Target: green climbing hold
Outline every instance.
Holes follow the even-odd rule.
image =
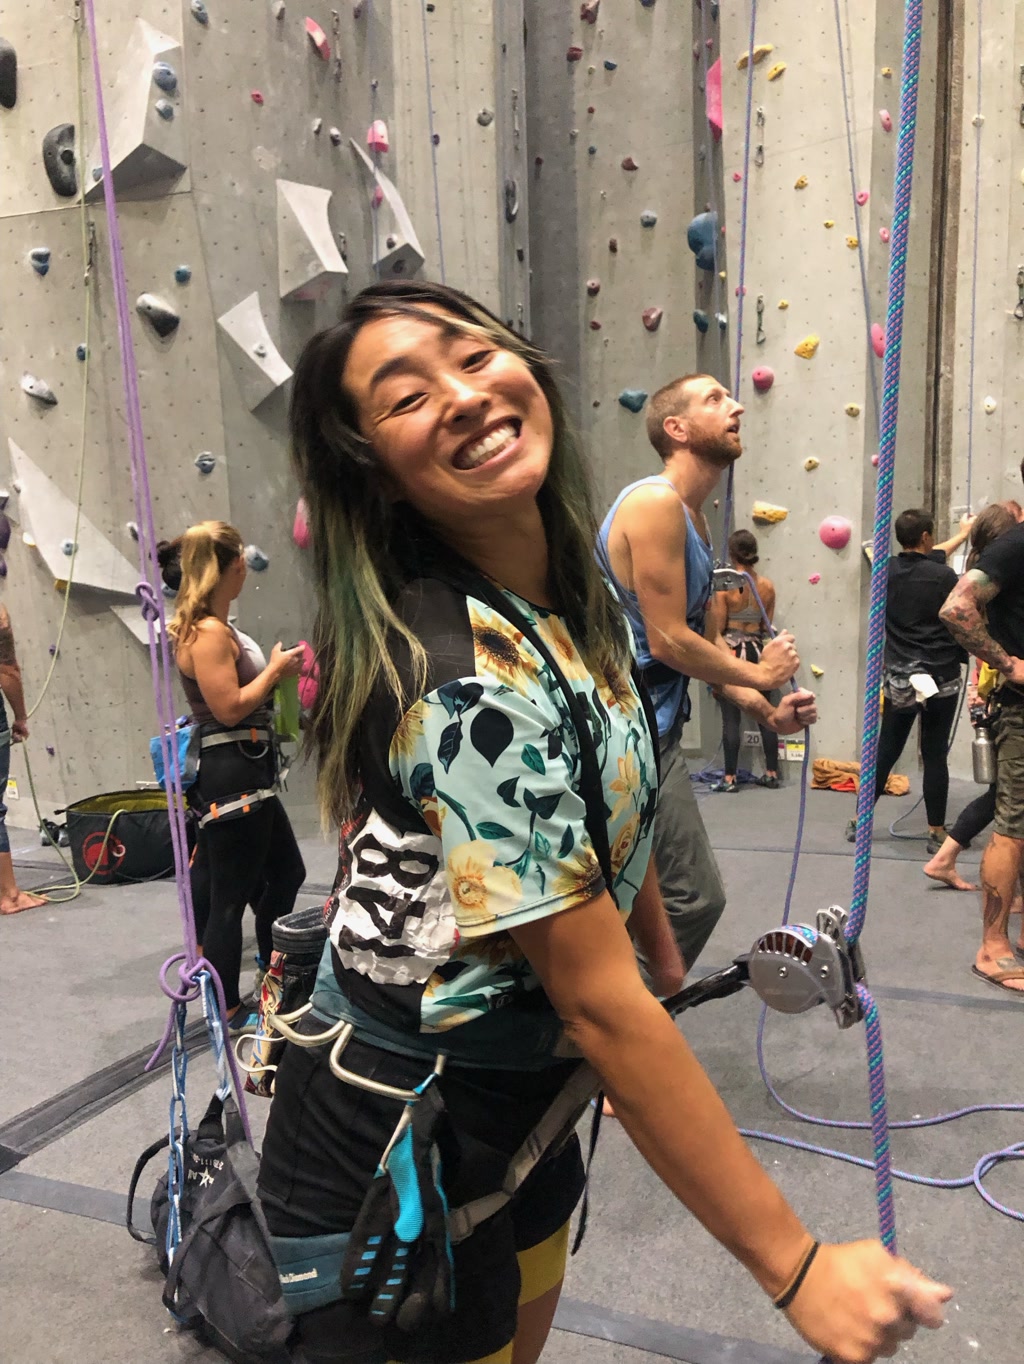
[[[710,322],[708,314],[702,310],[697,309],[693,313],[693,320],[698,329],[701,333],[705,333],[709,330]]]
[[[618,400],[621,406],[635,414],[640,412],[647,400],[648,394],[645,390],[626,388],[620,394]]]

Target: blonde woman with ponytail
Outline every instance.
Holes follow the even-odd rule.
[[[242,538],[236,529],[221,521],[205,521],[191,527],[176,541],[160,543],[158,554],[165,583],[177,590],[174,615],[168,626],[185,695],[202,739],[239,731],[239,738],[202,749],[197,780],[188,797],[200,816],[214,815],[199,831],[192,869],[192,885],[198,943],[222,979],[230,1032],[241,1033],[255,1027],[255,1011],[240,999],[243,912],[248,902],[254,907],[260,960],[270,962],[272,921],[291,910],[306,872],[287,814],[275,794],[253,802],[248,810],[217,816],[217,809],[241,795],[272,789],[276,779],[270,698],[280,679],[300,673],[302,646],[286,649],[278,641],[266,666],[259,671],[228,619],[229,608],[241,591],[247,575]]]

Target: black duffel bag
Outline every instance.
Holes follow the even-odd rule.
[[[235,1099],[214,1096],[199,1126],[187,1136],[183,1188],[180,1200],[181,1240],[169,1265],[165,1245],[170,1209],[167,1172],[159,1178],[151,1202],[152,1234],[140,1232],[133,1223],[134,1196],[143,1170],[152,1159],[169,1148],[166,1136],[150,1146],[138,1159],[128,1192],[127,1229],[136,1240],[155,1246],[165,1281],[163,1303],[180,1323],[237,1364],[292,1364],[293,1356],[288,1346],[294,1322],[287,1312],[256,1188],[258,1161],[246,1138]]]
[[[167,796],[164,792],[126,790],[90,796],[66,807],[66,829],[75,872],[80,879],[98,885],[139,882],[164,878],[174,874],[175,866]]]

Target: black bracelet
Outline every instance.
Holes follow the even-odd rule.
[[[780,1310],[786,1310],[790,1306],[803,1283],[810,1268],[820,1248],[821,1242],[815,1241],[805,1257],[795,1276],[787,1288],[777,1297],[773,1299],[773,1305]]]

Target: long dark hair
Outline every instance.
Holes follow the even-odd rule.
[[[1018,523],[1012,512],[1003,503],[993,503],[981,511],[975,518],[971,525],[969,538],[970,542],[970,551],[965,566],[965,572],[974,568],[984,549],[996,539],[1014,527]]]
[[[372,443],[360,433],[355,402],[340,382],[351,347],[362,326],[386,316],[405,315],[438,324],[437,308],[444,309],[445,322],[522,358],[549,402],[553,423],[553,446],[548,472],[537,498],[549,545],[549,588],[587,665],[609,675],[629,669],[629,635],[621,610],[609,592],[593,558],[597,529],[583,456],[548,358],[464,293],[438,284],[412,280],[381,282],[361,291],[346,307],[338,323],[309,340],[296,366],[290,416],[293,457],[308,505],[318,606],[313,643],[320,669],[320,689],[309,732],[318,761],[320,807],[325,822],[344,820],[351,812],[358,782],[357,730],[371,692],[380,677],[402,705],[408,704],[392,657],[395,633],[403,637],[410,650],[415,686],[424,686],[428,663],[422,645],[392,608],[398,588],[416,570],[410,566],[417,545],[431,543],[430,527],[407,504],[391,502]],[[441,556],[458,563],[455,551],[442,550]]]

